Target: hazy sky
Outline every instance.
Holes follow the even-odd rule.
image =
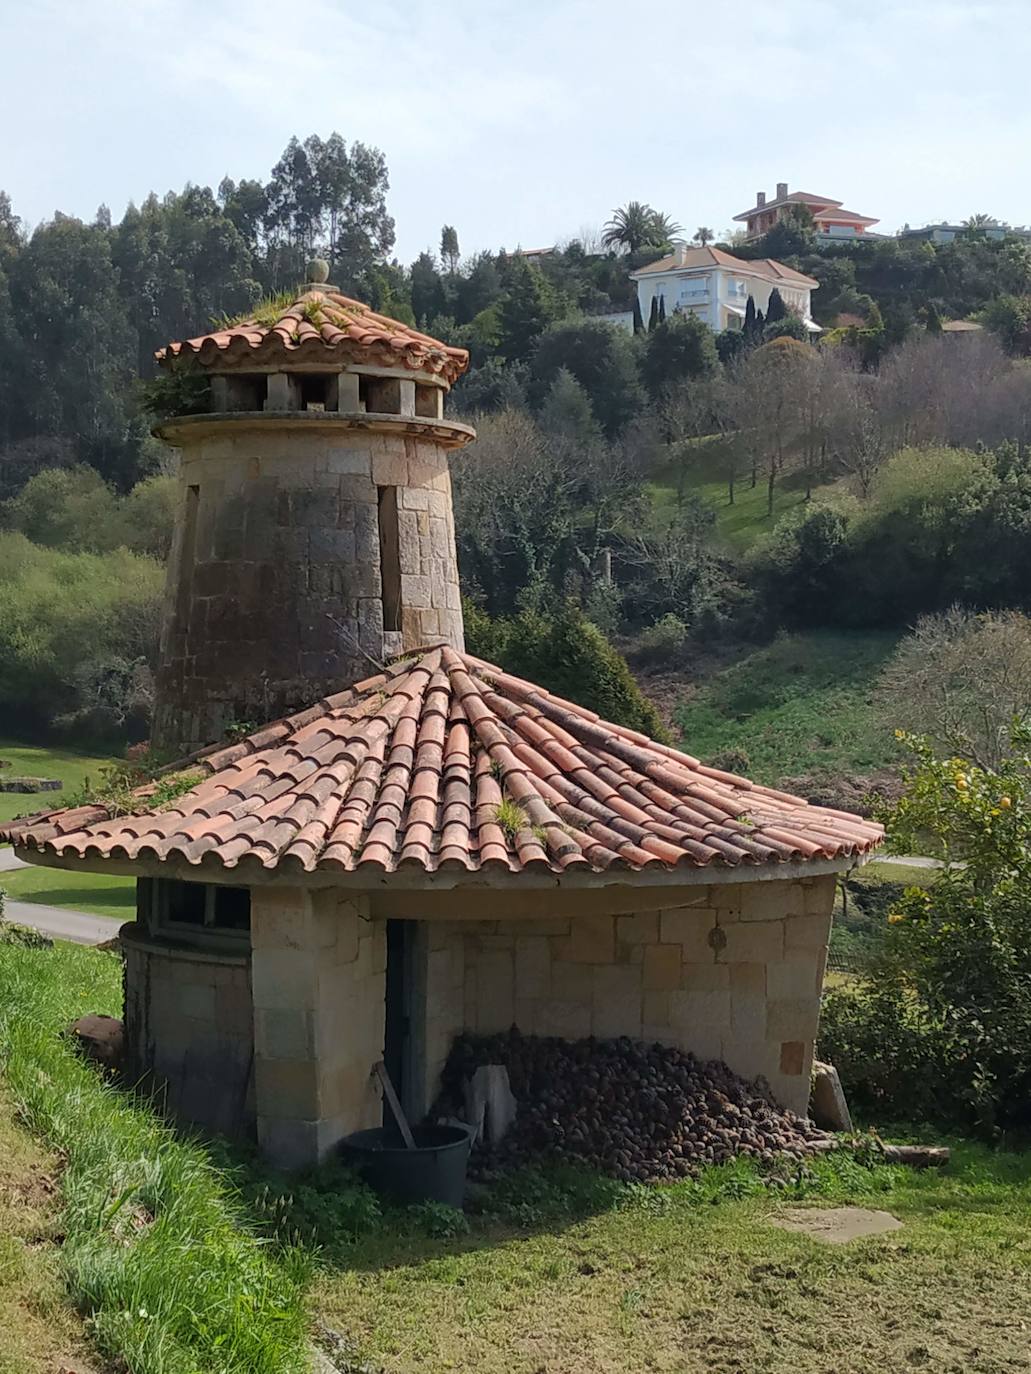
[[[0,0],[0,53],[3,57],[0,183],[30,225],[58,210],[90,217],[102,201],[118,219],[127,202],[192,181],[216,185],[223,175],[265,177],[291,134],[339,133],[381,147],[387,158],[401,260],[438,243],[441,223],[455,223],[463,248],[542,246],[600,225],[616,204],[639,198],[669,212],[691,233],[702,223],[720,232],[775,181],[843,200],[848,208],[881,218],[885,230],[984,211],[1015,223],[1031,222],[1031,100],[1031,0],[775,0],[635,6],[623,0],[304,0],[220,0]]]

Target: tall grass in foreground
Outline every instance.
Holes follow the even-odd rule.
[[[121,1357],[132,1374],[291,1374],[305,1367],[306,1323],[303,1295],[309,1276],[309,1257],[299,1249],[286,1250],[280,1261],[248,1230],[224,1176],[218,1174],[201,1145],[182,1141],[156,1116],[109,1085],[78,1059],[57,1032],[85,1011],[119,1011],[121,964],[111,956],[71,947],[35,950],[0,944],[0,1066],[29,1127],[64,1157],[64,1266],[71,1291],[88,1316],[97,1345],[108,1355]]]

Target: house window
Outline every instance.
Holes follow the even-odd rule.
[[[165,879],[141,879],[137,883],[137,912],[139,921],[146,926],[150,934],[194,941],[209,939],[216,940],[247,938],[250,930],[250,892],[247,888]]]
[[[381,589],[384,631],[392,633],[402,630],[401,599],[401,578],[399,546],[398,492],[396,486],[383,486],[378,488],[378,511]]]

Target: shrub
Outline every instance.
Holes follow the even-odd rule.
[[[606,719],[663,740],[667,736],[658,713],[636,685],[625,660],[594,625],[571,603],[552,613],[522,611],[518,616],[493,620],[477,608],[467,605],[465,619],[466,639],[470,652],[594,711]]]
[[[1015,726],[1008,755],[992,771],[935,755],[926,741],[910,740],[916,764],[889,816],[893,843],[904,852],[930,852],[946,864],[932,888],[906,887],[887,920],[883,949],[874,961],[869,982],[856,993],[829,996],[820,1043],[841,1071],[846,1088],[866,1108],[891,1107],[898,1116],[914,1112],[990,1134],[1031,1124],[1031,866],[1031,734]]]
[[[35,724],[51,724],[57,716],[86,717],[111,685],[113,673],[124,686],[130,683],[137,664],[152,658],[156,650],[163,571],[155,561],[121,549],[105,554],[74,553],[38,547],[20,533],[0,534],[0,714]]]
[[[669,612],[640,633],[637,640],[637,650],[642,657],[651,660],[675,660],[683,654],[689,640],[689,631],[683,620]]]

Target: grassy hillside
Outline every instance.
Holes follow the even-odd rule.
[[[748,474],[735,485],[734,505],[729,505],[727,483],[716,458],[707,454],[705,440],[695,443],[685,482],[685,490],[705,500],[716,511],[716,533],[733,552],[744,552],[771,530],[781,516],[805,501],[804,480],[800,474],[789,474],[777,482],[774,495],[774,510],[772,518],[767,514],[767,494],[765,480],[761,472],[753,489]],[[653,500],[660,509],[676,504],[681,465],[673,463],[656,471],[647,485]],[[815,494],[825,494],[833,484],[813,489]]]
[[[890,766],[897,758],[892,721],[886,719],[872,698],[881,669],[897,641],[891,633],[873,632],[843,634],[829,631],[782,637],[715,672],[707,681],[687,689],[673,711],[684,749],[707,760],[732,751],[741,756],[737,765],[758,781],[769,783],[803,775],[822,777],[862,774]]]

